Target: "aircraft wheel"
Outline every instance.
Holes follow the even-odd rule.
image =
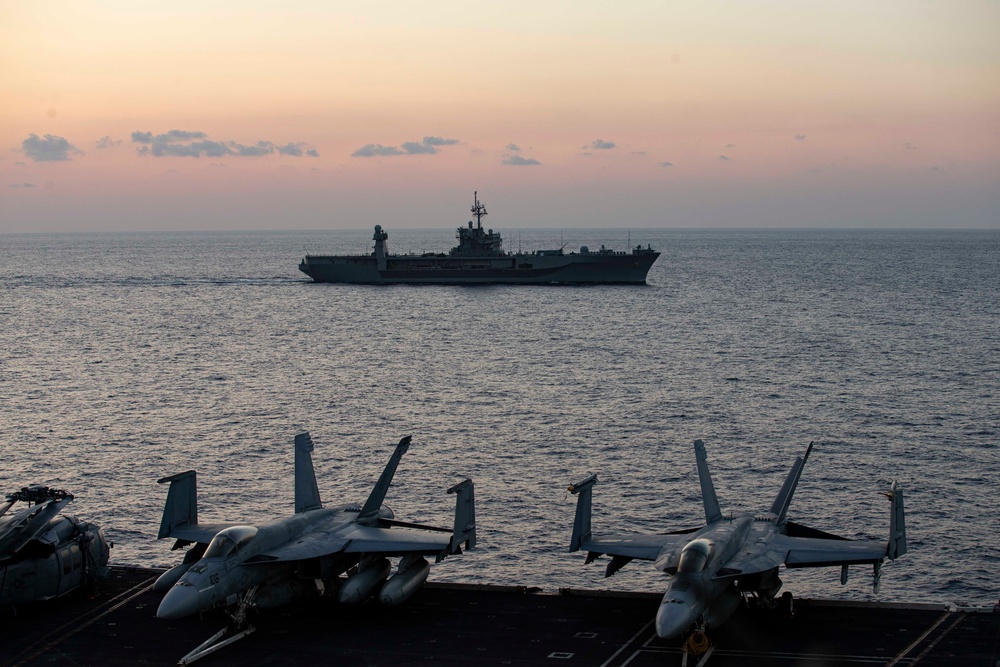
[[[780,597],[778,605],[778,608],[781,614],[785,616],[790,617],[794,615],[793,595],[789,591],[785,591]]]

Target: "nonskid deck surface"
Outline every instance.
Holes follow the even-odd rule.
[[[375,604],[346,609],[324,600],[289,606],[251,618],[257,632],[199,662],[206,665],[412,665],[569,665],[642,667],[681,664],[681,643],[657,640],[651,623],[660,598],[656,594],[612,594],[596,592],[542,592],[510,588],[430,584],[402,607],[388,610]],[[871,605],[801,600],[791,618],[741,609],[723,628],[710,633],[716,649],[706,665],[953,665],[995,667],[1000,659],[1000,614],[979,610],[948,610],[942,605]],[[77,596],[20,609],[16,615],[5,611],[0,628],[0,665],[171,665],[226,624],[221,613],[171,622],[153,618],[160,597],[149,590],[158,572],[117,567],[93,598]]]

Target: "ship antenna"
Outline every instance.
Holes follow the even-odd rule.
[[[478,202],[478,195],[477,191],[474,191],[474,204],[471,210],[477,221],[477,225],[481,230],[481,217],[488,214],[485,208],[485,205]]]

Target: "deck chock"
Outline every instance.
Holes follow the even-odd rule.
[[[690,656],[694,656],[698,659],[694,667],[704,667],[710,657],[714,651],[714,647],[703,628],[699,628],[690,635],[684,643],[682,649],[682,658],[681,667],[687,667]]]

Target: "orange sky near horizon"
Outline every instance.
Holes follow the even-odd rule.
[[[462,2],[236,2],[39,0],[0,7],[0,232],[368,227],[372,219],[393,218],[398,226],[433,227],[460,223],[468,191],[478,188],[534,221],[504,220],[503,226],[814,226],[1000,228],[1000,5],[973,0],[823,4],[777,1],[680,3],[629,2],[613,9],[596,2],[505,3],[503,9]]]

